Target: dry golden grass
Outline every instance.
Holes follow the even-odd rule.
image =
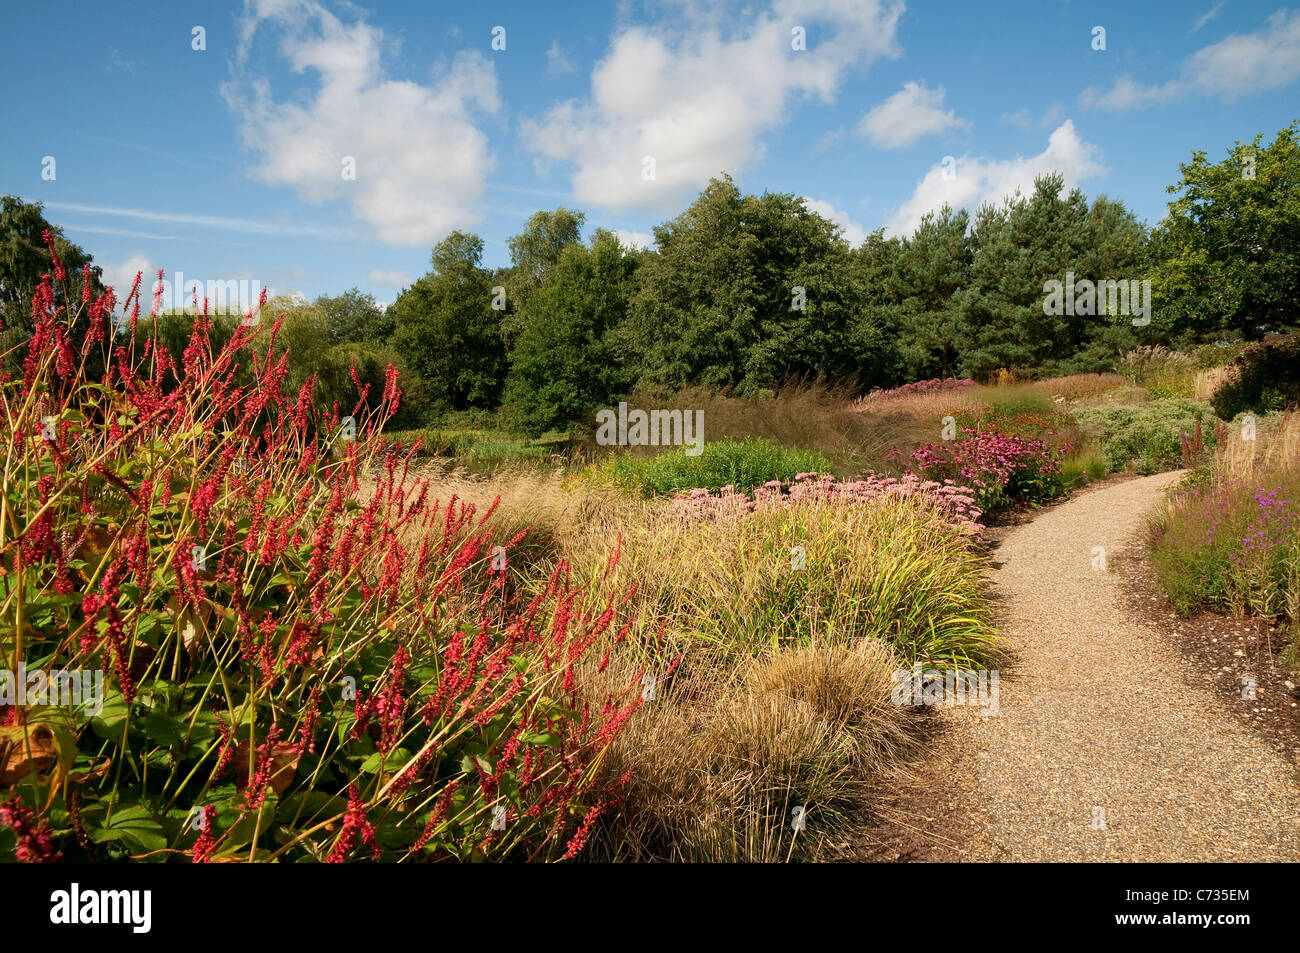
[[[1241,372],[1229,364],[1197,371],[1194,378],[1193,391],[1194,399],[1207,402],[1211,400],[1220,387],[1230,382]]]
[[[898,475],[904,468],[905,460],[890,460],[887,455],[891,447],[901,450],[904,456],[920,445],[941,440],[945,417],[978,410],[989,388],[978,387],[914,393],[892,396],[868,396],[852,402],[849,406],[855,418],[856,428],[871,436],[875,471]]]
[[[1049,397],[1055,402],[1075,406],[1084,406],[1105,400],[1108,395],[1125,385],[1124,379],[1116,374],[1079,374],[1036,381],[1030,385],[1032,389]]]
[[[981,399],[974,395],[987,387],[883,397],[879,395],[855,398],[850,389],[816,381],[789,385],[772,395],[747,399],[707,388],[693,387],[668,395],[640,392],[628,400],[631,406],[702,410],[706,440],[764,438],[784,446],[817,450],[830,457],[839,476],[852,476],[869,470],[897,474],[901,467],[888,456],[892,447],[908,452],[921,444],[940,439],[944,417],[966,409],[977,409]],[[637,448],[630,452],[653,453],[653,448]]]
[[[1292,409],[1280,414],[1254,417],[1253,440],[1248,436],[1251,432],[1244,420],[1234,423],[1220,425],[1220,437],[1217,450],[1216,465],[1220,471],[1232,476],[1248,476],[1273,469],[1293,471],[1300,467],[1300,411]]]
[[[633,771],[623,806],[626,829],[599,843],[608,853],[635,860],[768,861],[826,858],[851,837],[855,827],[867,821],[880,788],[919,748],[912,711],[891,704],[892,676],[901,663],[885,645],[865,639],[855,645],[814,645],[790,649],[746,663],[706,695],[679,697],[672,691],[646,703],[608,755],[610,772]],[[796,831],[792,823],[798,809],[806,810],[804,830]]]
[[[740,440],[754,437],[767,439],[787,447],[800,447],[832,452],[845,449],[859,434],[855,433],[851,416],[845,409],[852,393],[848,389],[819,381],[793,383],[770,395],[751,398],[738,397],[728,391],[702,387],[688,387],[670,395],[642,389],[636,391],[627,399],[630,406],[702,411],[705,440],[713,441],[729,438]],[[653,453],[653,448],[633,448],[631,452]]]
[[[502,543],[527,529],[526,537],[512,550],[511,559],[519,564],[520,572],[543,563],[549,566],[576,530],[636,505],[624,493],[615,488],[572,479],[560,468],[504,467],[488,475],[471,474],[440,460],[422,461],[416,476],[430,481],[430,497],[444,503],[452,498],[473,503],[477,513],[484,513],[499,496],[500,502],[493,524]]]

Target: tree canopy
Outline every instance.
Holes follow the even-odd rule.
[[[698,384],[756,397],[795,379],[821,376],[867,388],[933,377],[988,377],[1003,367],[1041,376],[1113,369],[1118,356],[1138,344],[1185,346],[1212,336],[1254,337],[1295,326],[1300,290],[1300,124],[1294,123],[1264,145],[1264,136],[1234,146],[1215,164],[1198,150],[1181,169],[1165,219],[1151,232],[1119,201],[1066,188],[1059,173],[1038,177],[1032,190],[970,212],[945,206],[924,216],[912,234],[888,237],[878,229],[852,249],[838,227],[791,193],[744,194],[727,175],[712,180],[687,209],[656,227],[653,250],[627,248],[609,231],[598,228],[584,245],[585,213],[563,207],[535,212],[507,242],[511,264],[493,269],[483,266],[484,239],[456,230],[431,249],[430,269],[385,309],[357,287],[310,301],[284,298],[270,302],[265,315],[285,314],[279,345],[293,352],[293,386],[315,374],[323,403],[355,401],[354,364],[359,379],[381,388],[384,367],[395,364],[404,396],[401,424],[420,425],[448,412],[504,410],[511,421],[530,434],[568,426],[642,388],[660,392]],[[30,326],[24,303],[50,266],[42,235],[48,230],[70,274],[89,263],[97,291],[103,288],[91,257],[46,220],[39,204],[0,198],[0,303],[5,306],[2,346],[11,374]],[[1047,288],[1072,281],[1151,282],[1150,323],[1107,308],[1099,293],[1079,307],[1052,314]],[[189,315],[167,319],[170,346],[184,339]]]

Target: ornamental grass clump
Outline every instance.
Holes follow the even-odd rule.
[[[683,667],[687,675],[703,662],[689,651],[702,646],[731,659],[803,644],[847,644],[869,637],[889,644],[904,660],[978,668],[993,657],[994,631],[981,575],[981,558],[970,538],[952,529],[927,499],[884,493],[879,498],[851,505],[823,499],[743,505],[716,501],[700,518],[693,517],[691,499],[667,507],[649,503],[633,520],[620,519],[622,557],[611,575],[619,589],[638,586],[633,603],[642,607],[635,630],[657,635],[662,624],[670,646],[688,652]],[[572,540],[573,558],[586,574],[604,573],[592,546],[609,532],[600,522],[586,529],[591,541]]]
[[[524,533],[494,529],[495,503],[484,508],[436,495],[407,469],[414,447],[398,453],[380,434],[401,399],[392,367],[375,398],[361,382],[352,412],[315,406],[310,378],[296,395],[283,390],[290,355],[276,346],[279,320],[266,328],[251,310],[223,346],[214,347],[205,302],[178,363],[154,342],[140,313],[140,275],[118,312],[112,289],[99,297],[69,281],[57,259],[31,302],[35,327],[17,379],[0,381],[6,429],[0,527],[0,852],[24,859],[341,861],[572,857],[582,849],[594,824],[617,805],[624,779],[598,773],[599,760],[640,704],[637,669],[618,660],[629,631],[628,592],[614,588],[614,564],[580,585],[565,562],[518,591],[506,585],[508,559]]]

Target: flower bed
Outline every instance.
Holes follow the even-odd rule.
[[[899,478],[870,475],[856,481],[839,481],[831,474],[799,473],[792,482],[771,481],[749,493],[737,492],[734,486],[724,486],[717,495],[703,488],[677,494],[672,501],[674,511],[685,517],[699,519],[726,512],[753,511],[762,507],[795,505],[806,502],[826,502],[845,505],[866,504],[882,499],[895,498],[911,499],[931,508],[946,526],[971,535],[979,535],[985,529],[979,521],[983,511],[976,505],[975,492],[950,480],[942,482],[924,479],[910,472]]]

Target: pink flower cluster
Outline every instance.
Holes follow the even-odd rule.
[[[909,455],[918,469],[930,475],[959,476],[981,492],[1005,486],[1015,471],[1031,469],[1047,474],[1060,473],[1059,457],[1043,441],[994,431],[977,432],[967,429],[968,438],[948,444],[927,443]]]
[[[750,513],[761,508],[823,502],[849,505],[873,503],[883,499],[898,498],[914,499],[929,507],[945,526],[968,535],[979,536],[985,527],[979,522],[983,512],[976,503],[974,491],[949,480],[941,482],[924,479],[912,472],[897,478],[869,474],[858,480],[840,482],[832,474],[799,473],[793,482],[770,481],[750,494],[737,492],[733,486],[724,486],[717,495],[703,488],[677,494],[670,505],[674,513],[690,519],[703,519],[727,513]]]
[[[961,390],[975,386],[975,382],[971,379],[938,378],[913,382],[885,390],[875,390],[866,395],[871,399],[894,397],[918,393],[931,393],[954,390]]]

